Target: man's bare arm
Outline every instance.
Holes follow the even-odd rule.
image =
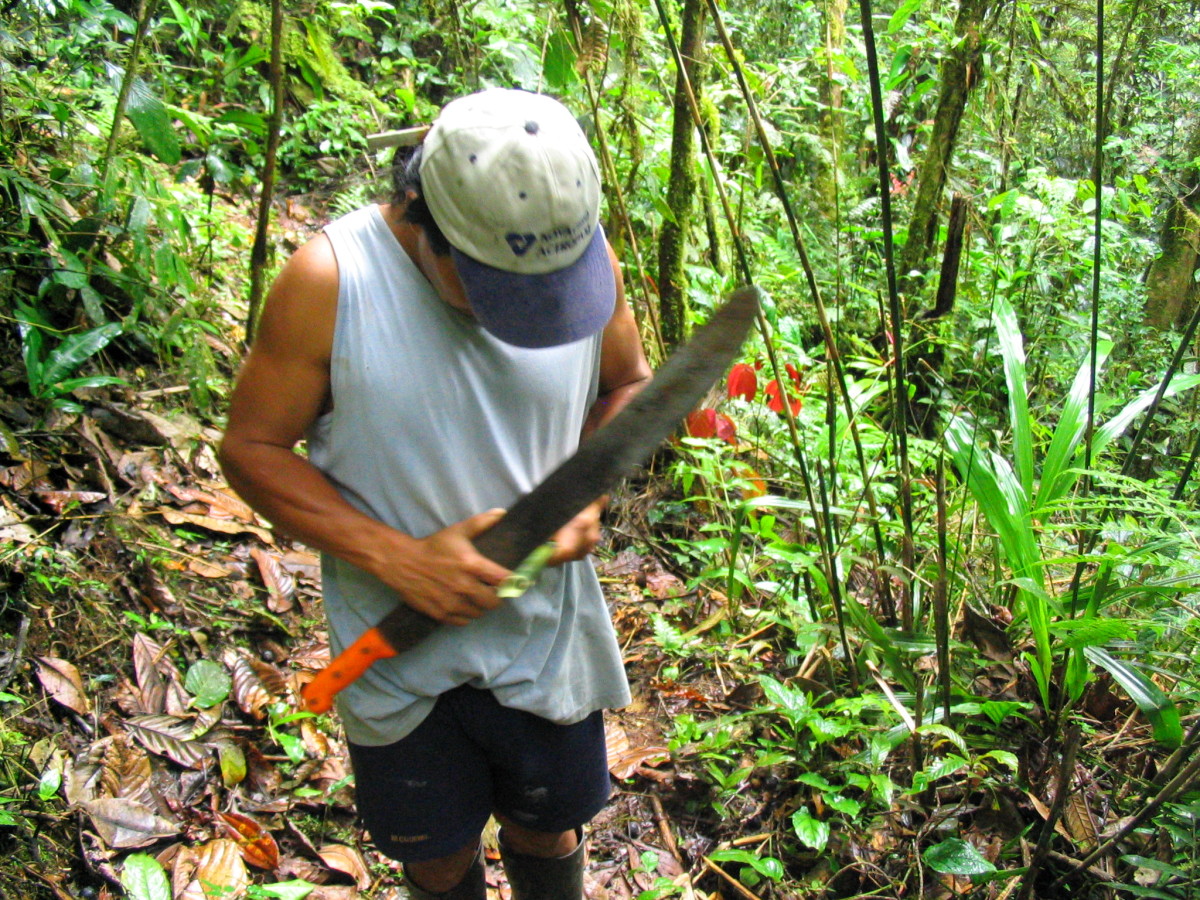
[[[270,292],[254,347],[239,376],[220,453],[221,464],[231,485],[247,502],[279,528],[304,543],[348,561],[395,588],[415,608],[444,623],[463,624],[499,604],[493,588],[508,572],[478,553],[469,540],[495,522],[499,512],[482,513],[418,541],[351,507],[320,471],[294,449],[330,401],[329,359],[336,316],[338,279],[336,259],[327,238],[320,236],[299,250],[286,265]]]

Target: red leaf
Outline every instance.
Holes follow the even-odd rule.
[[[790,363],[785,364],[785,369],[798,389],[801,385],[801,379],[800,374],[796,367]]]
[[[245,862],[258,868],[272,871],[279,866],[279,849],[272,835],[261,824],[247,816],[237,813],[218,813],[223,825],[231,838],[237,842]]]
[[[776,380],[772,379],[767,385],[764,392],[767,398],[768,406],[771,410],[782,415],[784,410],[781,390]],[[789,395],[788,399],[790,404],[793,416],[799,413],[802,406],[802,401],[798,398],[794,398]]]
[[[736,427],[732,420],[727,416],[720,413],[716,413],[716,436],[721,439],[730,444],[737,444]]]
[[[689,436],[697,438],[710,438],[717,437],[731,444],[736,444],[736,427],[729,417],[710,408],[706,408],[691,412],[686,420],[686,426]]]
[[[746,363],[740,363],[733,366],[729,374],[727,384],[728,396],[732,398],[741,396],[748,401],[753,400],[757,392],[757,380],[754,368]]]
[[[694,410],[687,416],[686,426],[689,436],[696,438],[711,438],[716,436],[716,411],[710,408]]]

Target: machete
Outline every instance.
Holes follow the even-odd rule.
[[[612,420],[589,436],[574,454],[529,493],[518,499],[497,523],[473,540],[478,552],[518,574],[538,569],[537,553],[558,530],[645,460],[682,420],[736,356],[758,312],[758,288],[745,287],[735,291],[702,328],[656,372],[650,384],[636,395]],[[330,709],[335,694],[359,678],[375,660],[389,658],[410,649],[439,627],[438,622],[400,602],[396,608],[343,652],[302,690],[306,709],[317,714]]]

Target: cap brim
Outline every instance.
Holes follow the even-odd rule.
[[[451,247],[456,268],[474,315],[482,327],[504,342],[524,348],[541,348],[566,344],[594,335],[605,327],[613,313],[616,295],[615,278],[602,228],[597,227],[584,253],[571,266],[546,274],[521,274],[490,267]]]

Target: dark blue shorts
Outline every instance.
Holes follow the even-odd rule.
[[[523,711],[501,707],[491,692],[462,686],[441,696],[426,719],[410,734],[394,744],[375,747],[350,744],[359,815],[380,853],[407,863],[445,857],[476,839],[494,811],[531,830],[558,833],[584,825],[604,807],[610,794],[602,711],[597,711],[579,723],[562,726]]]

